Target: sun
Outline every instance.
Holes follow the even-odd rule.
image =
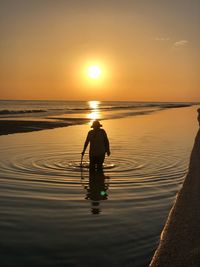
[[[102,72],[100,67],[96,65],[91,65],[93,66],[89,66],[87,70],[87,74],[89,78],[96,79],[100,77]]]

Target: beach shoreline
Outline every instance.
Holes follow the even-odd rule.
[[[170,212],[161,235],[159,245],[155,252],[149,267],[166,267],[170,266],[179,267],[195,267],[200,265],[200,240],[198,233],[200,230],[200,212],[198,204],[200,199],[199,193],[200,185],[200,129],[199,129],[196,136],[191,154],[188,172],[183,183],[182,187],[178,193],[174,204]],[[198,120],[200,126],[200,109],[198,109]]]
[[[62,127],[66,127],[76,125],[85,124],[90,122],[92,118],[74,117],[66,117],[52,116],[40,118],[36,117],[25,117],[25,114],[23,114],[23,118],[11,117],[3,117],[5,116],[0,117],[0,136],[5,135],[19,133],[24,133],[36,131],[52,129]],[[122,118],[128,116],[148,115],[154,112],[162,111],[168,109],[181,108],[185,108],[193,106],[195,104],[164,104],[160,109],[154,110],[142,110],[124,113],[120,113],[114,116],[109,117],[101,118],[101,120],[110,119],[115,119]]]

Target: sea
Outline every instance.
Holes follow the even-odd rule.
[[[200,103],[98,101],[15,101],[1,100],[0,105],[0,124],[5,120],[33,120],[70,121],[69,126],[65,127],[25,133],[18,133],[0,136],[0,145],[1,149],[0,164],[0,267],[42,266],[61,267],[144,267],[148,266],[159,243],[160,236],[171,208],[187,173],[190,156],[195,136],[199,126],[197,120],[197,109]],[[111,155],[105,159],[103,173],[90,174],[88,168],[88,149],[82,160],[81,153],[85,139],[94,119],[99,119],[109,138],[111,151]],[[82,124],[77,124],[77,118],[82,119]]]
[[[198,103],[190,102],[191,103],[185,102],[145,102],[111,101],[46,101],[42,101],[34,100],[36,101],[24,100],[0,100],[0,119],[19,119],[30,118],[31,120],[34,118],[54,118],[54,116],[61,118],[78,118],[101,119],[111,119],[129,116],[134,115],[144,114],[158,110],[167,108],[178,107],[185,107],[193,105]]]

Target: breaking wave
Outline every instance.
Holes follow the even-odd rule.
[[[37,113],[48,112],[45,110],[38,109],[32,110],[13,110],[3,109],[5,110],[0,110],[0,115],[13,115],[22,114],[33,113]]]

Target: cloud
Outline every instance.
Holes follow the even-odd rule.
[[[188,46],[189,42],[188,40],[181,40],[176,42],[175,42],[173,46],[175,47],[173,48],[180,48]]]
[[[158,41],[169,41],[171,39],[168,37],[156,37],[155,40]]]

